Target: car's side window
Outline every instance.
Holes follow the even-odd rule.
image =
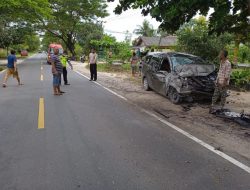
[[[153,56],[150,62],[150,63],[152,66],[153,71],[157,72],[158,71],[160,70],[160,62],[159,58],[154,57]]]
[[[150,63],[151,57],[152,56],[147,56],[145,59],[145,63],[148,64]]]
[[[160,70],[165,71],[167,71],[169,74],[171,72],[169,60],[166,58],[164,58],[162,62]]]

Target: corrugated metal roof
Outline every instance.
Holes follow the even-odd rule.
[[[175,36],[167,36],[165,37],[139,37],[138,41],[139,42],[135,45],[140,46],[143,44],[145,46],[172,46],[176,45],[177,41],[177,37]]]

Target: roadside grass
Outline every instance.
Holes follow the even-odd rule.
[[[5,68],[0,66],[0,73],[3,69],[4,71],[4,69]]]
[[[98,64],[97,65],[97,71],[99,72],[114,73],[119,74],[117,75],[123,74],[127,76],[127,77],[123,79],[132,83],[134,83],[138,85],[141,85],[141,80],[142,82],[141,76],[139,76],[137,72],[136,77],[132,77],[131,74],[131,68],[130,63],[126,63],[121,65],[113,65],[109,63],[100,63]],[[87,64],[86,69],[89,69],[89,65],[88,66]]]
[[[2,58],[6,58],[6,50],[0,49],[0,60]]]
[[[130,65],[131,64],[127,63],[120,65],[114,65],[107,63],[103,63],[101,64],[97,64],[97,71],[100,72],[106,72],[111,73],[115,72],[124,73],[130,73],[131,69]],[[87,65],[86,68],[89,69],[89,65]]]

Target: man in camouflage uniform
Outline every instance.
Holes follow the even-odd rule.
[[[217,77],[216,81],[216,85],[212,99],[212,103],[210,111],[210,113],[213,113],[215,111],[214,107],[217,103],[219,104],[221,110],[224,106],[226,101],[227,91],[230,79],[231,69],[231,64],[228,59],[227,57],[228,55],[228,51],[224,50],[222,50],[219,55],[220,61],[220,68]]]

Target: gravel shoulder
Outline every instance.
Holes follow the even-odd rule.
[[[217,149],[228,154],[237,159],[250,166],[250,128],[242,127],[234,122],[226,119],[219,118],[208,113],[210,104],[210,102],[205,102],[183,103],[180,105],[174,105],[166,98],[152,91],[143,91],[140,77],[132,78],[129,73],[116,73],[98,72],[98,82],[125,97],[134,104],[150,111],[154,112],[168,121],[215,147]],[[226,107],[234,111],[239,112],[243,110],[250,115],[250,92],[241,92],[231,91],[230,95],[227,99],[227,103]],[[89,70],[86,69],[86,64],[76,62],[72,62],[75,70],[89,76]]]

